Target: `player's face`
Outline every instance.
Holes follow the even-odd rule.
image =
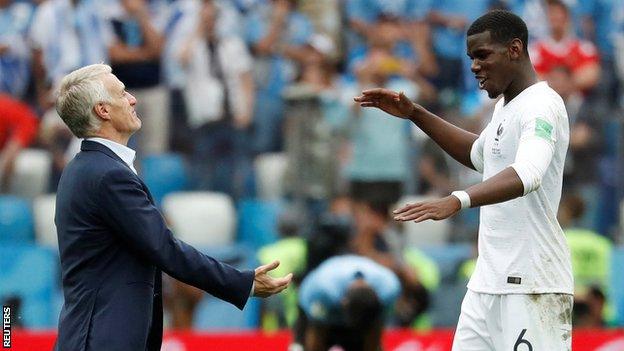
[[[507,47],[492,40],[490,31],[484,32],[472,35],[467,38],[468,55],[472,61],[471,70],[474,73],[479,85],[479,89],[485,90],[490,98],[495,98],[504,93],[511,81],[513,74]]]
[[[125,134],[131,134],[139,130],[142,124],[134,108],[137,102],[136,98],[125,90],[125,86],[114,74],[108,74],[103,79],[104,84],[110,94],[111,100],[109,103],[111,120],[115,129],[119,132]]]

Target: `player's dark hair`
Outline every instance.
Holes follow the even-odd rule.
[[[348,289],[345,296],[345,312],[347,325],[351,328],[364,331],[367,331],[382,322],[383,308],[382,303],[373,289],[373,288],[367,285],[363,285],[361,286],[353,286]]]
[[[524,54],[528,54],[528,30],[525,22],[520,17],[509,11],[503,10],[492,10],[483,15],[472,23],[467,32],[467,36],[478,34],[489,31],[491,36],[494,41],[505,45],[509,44],[514,39],[520,39],[524,45],[523,50]]]
[[[331,257],[348,253],[351,250],[349,246],[353,230],[353,226],[350,218],[329,214],[323,214],[317,221],[313,227],[313,231],[309,233],[307,239],[307,254],[305,275],[322,263],[322,262]]]

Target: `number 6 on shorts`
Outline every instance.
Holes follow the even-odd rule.
[[[520,350],[519,347],[522,344],[526,344],[528,348],[528,350],[526,351],[533,351],[533,348],[531,344],[528,340],[524,339],[523,338],[524,334],[526,333],[527,329],[523,329],[520,334],[518,338],[515,343],[513,351],[522,351],[524,350]]]

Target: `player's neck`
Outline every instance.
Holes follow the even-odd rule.
[[[503,93],[504,99],[504,104],[507,104],[519,94],[526,89],[532,85],[538,82],[537,75],[530,61],[527,61],[528,65],[526,64],[518,70],[517,78],[512,81],[505,92]]]

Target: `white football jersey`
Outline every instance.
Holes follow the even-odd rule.
[[[573,281],[569,248],[556,216],[561,195],[565,157],[569,140],[568,116],[562,98],[544,82],[539,82],[527,88],[504,106],[504,98],[496,104],[492,119],[472,146],[471,159],[476,169],[483,174],[483,180],[490,178],[514,163],[520,141],[539,137],[548,142],[543,144],[554,149],[552,159],[542,178],[540,187],[524,196],[508,201],[481,207],[478,243],[478,257],[475,271],[468,284],[469,289],[476,292],[494,294],[508,294],[573,293]]]

